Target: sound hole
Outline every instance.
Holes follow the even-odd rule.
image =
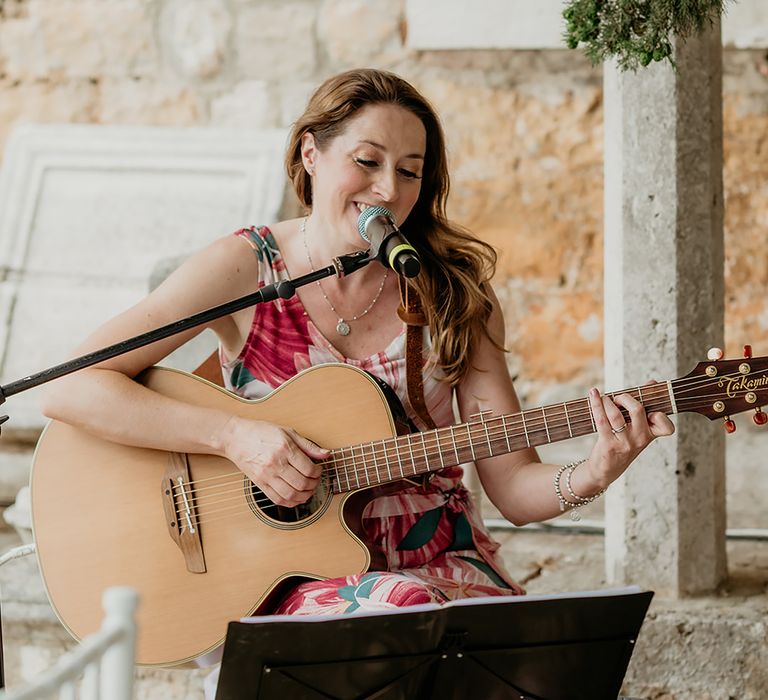
[[[279,526],[288,527],[308,524],[320,516],[329,504],[331,495],[328,477],[324,474],[319,485],[312,496],[306,503],[293,507],[280,506],[271,501],[258,486],[246,479],[247,497],[252,509],[259,517]]]

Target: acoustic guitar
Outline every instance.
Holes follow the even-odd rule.
[[[421,433],[397,434],[397,407],[388,390],[368,374],[350,366],[333,364],[307,369],[262,400],[246,401],[207,381],[176,370],[151,368],[140,378],[149,388],[171,397],[290,427],[332,451],[323,465],[322,483],[309,503],[297,508],[278,508],[228,460],[206,455],[169,453],[111,443],[56,420],[48,424],[36,448],[31,477],[32,518],[40,568],[51,604],[64,626],[78,639],[98,629],[101,617],[99,598],[106,586],[129,585],[139,592],[137,663],[169,667],[184,663],[222,644],[228,622],[257,612],[298,577],[313,578],[337,577],[366,571],[372,558],[355,530],[360,510],[354,495],[370,488],[470,461],[595,432],[595,426],[587,398],[500,416],[481,414],[464,423]],[[758,407],[768,403],[768,357],[699,363],[691,373],[679,379],[627,390],[650,411],[701,413],[710,418],[725,417],[728,430],[733,424],[727,416],[752,408],[757,423],[768,418]]]

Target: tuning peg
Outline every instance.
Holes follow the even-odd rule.
[[[753,420],[756,425],[765,425],[768,421],[768,415],[762,411],[759,406],[755,411],[754,415],[752,416]]]
[[[736,430],[736,425],[733,420],[726,416],[724,420],[724,428],[727,433],[730,434],[734,433]]]
[[[743,348],[743,354],[744,358],[748,358],[746,359],[752,358],[752,349],[751,345],[744,345]]]
[[[713,347],[708,350],[707,354],[707,358],[711,361],[717,361],[721,359],[724,355],[722,348]]]

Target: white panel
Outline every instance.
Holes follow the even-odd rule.
[[[479,0],[469,3],[464,0],[406,0],[407,41],[409,48],[420,50],[487,49],[566,49],[563,39],[565,24],[561,14],[566,2],[561,0]],[[768,48],[768,2],[764,0],[740,0],[727,3],[722,25],[723,45],[739,48]]]
[[[216,238],[247,225],[274,222],[278,216],[286,181],[282,166],[286,132],[199,128],[121,127],[65,125],[20,127],[11,135],[0,175],[0,383],[5,385],[64,361],[75,345],[100,323],[139,300],[149,291],[149,277],[160,262],[196,251]],[[43,424],[37,406],[39,390],[29,390],[10,397],[3,409],[11,415],[10,430],[35,430]],[[204,345],[174,355],[175,365],[191,370],[213,344],[209,336]]]
[[[561,0],[477,0],[470,2],[463,0],[406,0],[407,42],[410,48],[423,50],[434,49],[490,49],[501,48],[524,49],[565,48],[562,38],[565,26],[561,14],[564,4]]]

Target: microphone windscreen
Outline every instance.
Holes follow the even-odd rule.
[[[386,217],[390,222],[394,223],[394,215],[386,208],[382,206],[371,206],[360,213],[358,220],[358,231],[360,235],[366,242],[371,243],[370,239],[366,231],[366,226],[371,219],[380,216]]]

